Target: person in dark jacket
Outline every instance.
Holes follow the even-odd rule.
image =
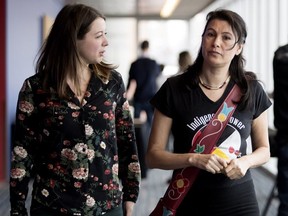
[[[139,119],[141,111],[146,111],[148,125],[150,126],[152,122],[153,114],[154,110],[152,105],[150,105],[149,101],[154,95],[158,89],[157,82],[157,77],[160,75],[161,71],[160,65],[153,59],[149,57],[149,41],[145,40],[140,44],[141,51],[141,55],[131,64],[129,72],[128,88],[127,93],[128,93],[127,98],[129,99],[133,99],[134,111],[134,117]]]
[[[274,53],[273,64],[274,91],[273,95],[274,99],[274,125],[276,129],[275,142],[277,145],[278,168],[277,183],[278,195],[280,202],[278,212],[278,216],[288,216],[288,132],[288,95],[288,44],[278,48]]]

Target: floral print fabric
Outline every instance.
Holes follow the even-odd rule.
[[[122,200],[136,202],[139,193],[140,169],[137,152],[134,129],[128,102],[124,96],[125,89],[121,75],[113,70],[109,82],[104,83],[96,76],[92,74],[82,105],[69,88],[70,99],[60,99],[54,89],[52,84],[49,92],[43,90],[41,76],[37,74],[25,80],[19,95],[16,116],[15,136],[12,148],[10,187],[11,215],[27,215],[25,207],[29,180],[34,177],[31,212],[35,209],[51,209],[59,215],[99,215],[121,204]]]

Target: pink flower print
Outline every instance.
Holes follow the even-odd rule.
[[[74,169],[72,172],[73,177],[77,179],[86,179],[88,176],[88,169],[86,168],[77,168],[79,169]]]
[[[129,171],[136,173],[140,173],[141,168],[140,170],[140,164],[137,162],[133,162],[129,164],[128,167]]]
[[[104,104],[106,106],[110,106],[111,104],[111,102],[109,101],[105,101]]]
[[[75,118],[79,116],[80,112],[78,111],[76,111],[72,113],[72,117],[74,117]]]
[[[136,160],[138,160],[138,156],[134,154],[134,155],[131,156],[131,159]]]
[[[112,205],[111,206],[111,201],[107,201],[106,205],[107,207],[107,209],[111,209]]]
[[[77,155],[74,150],[68,149],[66,148],[62,150],[61,153],[62,156],[72,161],[75,161],[77,159]]]
[[[90,161],[93,160],[94,156],[95,158],[95,151],[90,149],[88,149],[87,152],[88,161],[89,159]]]
[[[126,100],[122,106],[123,110],[130,110],[129,102]]]
[[[113,159],[115,160],[113,161],[118,161],[118,155],[114,155]]]
[[[75,188],[81,188],[82,184],[81,182],[75,182],[74,185]]]
[[[24,169],[16,168],[15,169],[11,169],[11,170],[10,174],[11,172],[11,177],[14,179],[20,179],[25,176],[26,172]]]
[[[40,103],[39,106],[40,108],[44,108],[45,107],[45,103]]]
[[[104,185],[103,186],[103,190],[107,190],[108,189],[108,185],[106,184]]]
[[[103,116],[104,119],[108,119],[109,118],[109,114],[108,113],[104,113]]]
[[[22,121],[25,120],[25,115],[21,114],[19,114],[18,117],[18,119]]]
[[[109,114],[109,120],[113,120],[115,117],[114,113],[111,111],[109,112],[110,116]]]
[[[75,104],[71,102],[68,102],[68,107],[75,110],[79,110],[81,108]]]
[[[90,97],[91,95],[92,94],[88,91],[86,91],[84,96],[86,97]]]
[[[108,175],[112,172],[110,170],[106,169],[104,172],[105,175]]]
[[[56,184],[55,180],[51,179],[50,180],[50,187],[53,188],[54,188]]]
[[[118,164],[113,164],[112,169],[113,174],[118,175]]]
[[[22,112],[30,114],[34,109],[34,106],[30,103],[27,101],[20,101],[19,104],[19,108]]]
[[[87,136],[91,136],[93,133],[93,129],[90,125],[86,124],[85,127],[85,133]]]
[[[70,141],[68,140],[64,140],[63,143],[64,146],[69,146],[70,145]]]
[[[82,143],[78,143],[75,145],[75,149],[79,152],[85,154],[87,154],[88,146],[86,144]]]
[[[17,145],[14,149],[16,155],[22,158],[26,158],[27,156],[27,151],[22,147],[18,146]]]
[[[91,207],[95,205],[95,201],[94,198],[88,195],[86,201],[86,205],[89,207]]]

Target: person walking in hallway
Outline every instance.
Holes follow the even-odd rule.
[[[153,106],[148,102],[154,95],[158,89],[157,83],[156,81],[158,76],[160,75],[161,71],[160,65],[153,59],[149,55],[149,45],[150,47],[149,41],[145,40],[140,44],[141,52],[140,56],[130,65],[128,84],[127,91],[127,98],[133,101],[133,105],[135,110],[134,115],[135,118],[139,118],[141,111],[145,111],[146,113],[148,126],[150,127],[152,122],[153,114],[154,110]]]
[[[152,121],[154,112],[154,107],[148,102],[154,95],[158,89],[157,82],[157,78],[161,72],[161,68],[159,64],[155,60],[150,57],[149,50],[150,46],[149,41],[145,40],[140,44],[141,53],[139,57],[133,62],[131,64],[129,72],[129,76],[127,90],[127,96],[128,100],[131,100],[134,108],[134,119],[145,119],[145,122],[142,122],[140,126],[136,127],[136,135],[138,147],[138,150],[142,174],[142,178],[146,178],[147,172],[147,168],[145,160],[145,155],[147,148],[148,138],[151,128]],[[145,118],[142,117],[144,113]]]
[[[134,205],[138,198],[141,176],[133,120],[125,94],[126,89],[120,73],[116,71],[117,67],[104,61],[104,55],[108,42],[106,35],[106,19],[103,14],[94,8],[81,4],[65,5],[58,14],[49,34],[40,51],[36,67],[36,74],[26,79],[19,93],[16,114],[15,136],[12,148],[10,183],[10,190],[11,216],[28,216],[25,202],[27,197],[29,180],[33,179],[32,201],[30,211],[31,216],[89,215],[100,216],[132,216]]]
[[[179,66],[177,74],[180,74],[187,71],[188,67],[192,64],[192,57],[189,51],[185,50],[185,51],[180,52],[178,56],[178,68]]]
[[[168,170],[173,170],[172,180],[165,193],[150,216],[156,216],[159,211],[163,210],[167,215],[186,216],[190,215],[203,216],[259,216],[260,212],[250,169],[258,167],[267,162],[270,157],[268,133],[268,123],[267,110],[272,104],[255,73],[246,71],[244,67],[245,60],[243,54],[247,35],[246,24],[240,15],[230,10],[218,9],[207,14],[206,21],[198,54],[194,62],[184,73],[168,78],[155,95],[150,101],[155,107],[154,117],[146,155],[147,167]],[[173,152],[167,151],[167,146],[170,130],[174,136]],[[226,100],[231,93],[234,97]]]

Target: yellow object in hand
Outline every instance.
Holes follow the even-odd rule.
[[[224,159],[229,159],[229,158],[223,151],[216,147],[215,149],[214,147],[214,151],[213,149],[212,154],[214,154]]]

